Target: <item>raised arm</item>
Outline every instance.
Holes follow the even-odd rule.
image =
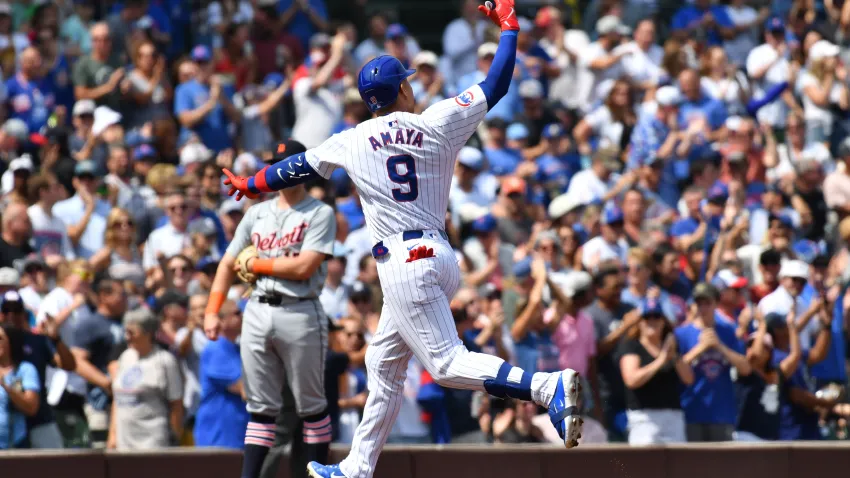
[[[485,79],[478,85],[484,93],[487,100],[488,110],[497,104],[499,100],[507,94],[516,64],[517,35],[519,30],[519,25],[514,6],[514,0],[498,0],[495,6],[489,1],[477,8],[502,29],[496,54]]]

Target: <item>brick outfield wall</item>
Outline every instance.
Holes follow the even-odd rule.
[[[374,478],[827,478],[850,477],[850,443],[831,442],[827,445],[819,443],[772,444],[760,446],[749,446],[739,443],[642,448],[623,446],[588,446],[571,451],[533,446],[513,446],[387,447],[382,454]],[[223,450],[174,449],[151,453],[127,453],[88,451],[67,451],[60,453],[29,451],[0,452],[0,478],[238,478],[241,470],[241,453]],[[338,461],[346,453],[346,448],[334,448],[331,457]],[[288,463],[282,463],[278,478],[289,478]]]

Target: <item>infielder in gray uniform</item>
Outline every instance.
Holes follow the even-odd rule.
[[[285,382],[290,387],[296,411],[303,423],[303,450],[306,459],[326,462],[332,434],[324,387],[324,369],[327,350],[327,317],[318,299],[327,273],[326,259],[331,256],[336,232],[335,214],[331,207],[309,196],[304,186],[280,192],[279,197],[251,206],[243,217],[219,266],[213,283],[203,329],[211,340],[217,339],[219,325],[217,311],[233,280],[236,257],[244,247],[254,244],[260,257],[247,261],[247,268],[259,277],[244,313],[241,337],[241,354],[248,411],[252,416],[246,430],[242,478],[258,478],[269,449],[274,446],[275,420],[283,405],[282,393]],[[290,140],[278,146],[277,153],[287,155],[306,150],[298,143]]]

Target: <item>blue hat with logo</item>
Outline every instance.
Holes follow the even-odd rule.
[[[133,159],[137,161],[141,160],[150,159],[154,159],[157,157],[157,153],[153,147],[147,144],[141,144],[133,150]]]
[[[398,59],[389,55],[383,55],[375,58],[364,65],[358,76],[358,88],[361,97],[373,113],[394,103],[398,96],[400,86],[404,80],[415,73],[416,69],[406,69]]]
[[[395,23],[387,26],[385,38],[391,40],[407,36],[408,32],[406,28],[401,24]]]
[[[602,213],[601,221],[603,225],[612,225],[624,222],[624,217],[622,209],[615,205],[611,204],[611,205],[606,206]]]
[[[714,203],[725,203],[729,196],[729,191],[727,186],[723,183],[717,182],[708,190],[707,197],[708,201]]]
[[[785,228],[791,229],[795,228],[792,220],[788,215],[782,214],[774,214],[770,213],[768,217],[768,225],[775,220],[780,222]]]
[[[513,275],[516,279],[525,279],[531,275],[531,271],[532,257],[527,257],[515,263],[514,264],[512,269]]]
[[[481,233],[488,233],[493,231],[497,228],[497,223],[494,217],[490,214],[486,214],[474,220],[471,224],[471,228],[474,232]]]
[[[765,31],[779,31],[785,29],[785,24],[783,20],[780,16],[772,16],[766,20],[765,27]]]
[[[545,126],[542,133],[542,137],[546,139],[550,139],[557,138],[561,137],[565,135],[565,131],[561,124],[556,123],[552,123]]]
[[[200,44],[194,47],[191,52],[191,59],[196,62],[207,62],[211,61],[212,55],[211,50],[205,45]]]
[[[654,317],[665,317],[665,314],[660,303],[657,299],[651,298],[646,299],[642,300],[639,306],[639,310],[641,318]]]

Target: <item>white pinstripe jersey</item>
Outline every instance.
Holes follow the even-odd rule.
[[[456,97],[438,102],[420,115],[398,112],[368,120],[351,129],[335,135],[316,148],[307,151],[306,160],[321,175],[327,179],[338,166],[344,168],[357,188],[373,243],[384,239],[395,233],[411,230],[444,229],[451,182],[457,154],[471,136],[487,112],[487,103],[483,91],[477,84]]]

